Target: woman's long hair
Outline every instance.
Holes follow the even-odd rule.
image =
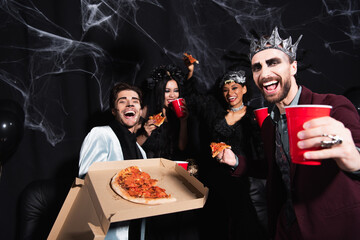
[[[174,65],[166,65],[155,68],[146,82],[147,93],[145,100],[145,106],[147,106],[147,117],[162,112],[164,107],[166,83],[171,80],[176,80],[179,90],[179,96],[181,96],[181,89],[184,79],[184,75],[180,68]],[[150,136],[151,140],[150,141],[146,141],[143,147],[149,157],[164,157],[170,159],[182,159],[178,147],[179,125],[180,123],[174,112],[166,110],[167,121],[160,127],[154,130]]]
[[[167,82],[171,80],[175,80],[178,86],[179,90],[179,96],[181,96],[183,82],[185,76],[181,69],[175,65],[164,65],[158,67],[153,70],[150,76],[147,80],[147,86],[148,90],[145,104],[148,109],[148,115],[155,114],[161,112],[164,106],[165,97],[165,91]]]

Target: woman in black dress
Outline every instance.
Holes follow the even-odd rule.
[[[138,132],[137,142],[138,142],[146,152],[148,158],[156,158],[160,157],[172,160],[184,160],[185,156],[184,152],[186,148],[188,140],[188,135],[187,122],[188,114],[186,104],[182,107],[182,111],[185,113],[183,117],[178,118],[171,106],[170,102],[181,97],[181,88],[185,78],[184,74],[179,67],[172,65],[165,65],[156,68],[151,72],[151,77],[147,79],[144,104],[143,116],[146,121]],[[160,127],[156,127],[153,123],[153,120],[148,120],[148,117],[162,112],[162,116],[166,117],[165,121]]]
[[[143,111],[144,123],[137,133],[137,141],[146,152],[148,158],[165,158],[171,160],[186,160],[187,156],[186,152],[186,148],[188,144],[188,111],[185,103],[182,109],[184,117],[178,118],[171,106],[170,102],[181,97],[181,89],[186,76],[179,67],[172,65],[166,65],[157,67],[153,70],[150,76],[146,81],[145,99],[144,102],[145,106]],[[147,240],[158,240],[162,239],[167,240],[176,239],[199,240],[198,221],[198,215],[196,210],[169,214],[147,218],[146,237]],[[162,112],[162,116],[166,117],[165,121],[160,127],[156,127],[148,117]]]
[[[246,106],[246,102],[250,99],[249,88],[247,85],[247,81],[244,70],[239,71],[229,71],[220,79],[219,86],[223,102],[223,106],[217,103],[216,99],[210,95],[199,94],[197,91],[198,87],[193,86],[194,82],[190,79],[186,82],[185,95],[190,111],[199,116],[200,121],[205,124],[209,134],[208,139],[205,140],[207,147],[202,150],[200,166],[199,168],[201,180],[209,186],[210,192],[209,199],[205,208],[204,226],[207,237],[227,239],[266,239],[266,226],[267,218],[265,196],[265,184],[264,180],[249,177],[245,174],[240,177],[231,177],[232,168],[221,162],[221,159],[211,159],[210,142],[224,142],[231,146],[231,150],[238,158],[242,158],[250,164],[254,164],[263,159],[262,144],[260,133],[260,129],[255,119],[252,108]]]

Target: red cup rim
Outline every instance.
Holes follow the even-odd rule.
[[[286,106],[285,109],[288,108],[299,108],[303,107],[308,108],[332,108],[332,106],[328,105],[318,105],[314,104],[314,105],[309,104],[307,105],[298,105],[290,106]]]
[[[169,101],[170,103],[177,100],[183,100],[183,98],[179,98]]]
[[[268,107],[261,107],[263,108],[258,108],[253,111],[256,111],[264,109],[268,109]]]

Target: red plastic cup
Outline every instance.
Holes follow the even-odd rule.
[[[175,112],[177,117],[179,118],[184,117],[185,114],[182,109],[182,106],[184,106],[184,100],[183,98],[180,98],[173,100],[171,103]]]
[[[176,161],[177,164],[182,167],[187,171],[188,167],[188,162],[186,161]]]
[[[260,127],[261,127],[263,122],[268,115],[269,115],[268,112],[268,108],[266,107],[262,107],[264,108],[261,108],[254,110],[254,113],[257,121]]]
[[[299,140],[297,136],[299,131],[303,130],[303,124],[308,121],[312,119],[327,116],[329,116],[332,107],[328,105],[299,105],[295,106],[289,106],[284,108],[286,113],[288,130],[289,142],[290,154],[292,162],[297,164],[310,165],[321,165],[321,161],[317,160],[305,159],[303,155],[305,152],[315,150],[321,149],[321,147],[310,148],[306,149],[299,149],[297,145]]]

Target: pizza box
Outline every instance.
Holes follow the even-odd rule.
[[[95,239],[97,240],[104,239],[106,234],[102,230],[100,222],[92,202],[87,188],[84,184],[84,180],[82,179],[76,178],[66,198],[54,224],[49,234],[48,239],[62,239],[66,240],[77,239]]]
[[[48,238],[49,239],[104,239],[111,223],[165,214],[178,212],[200,208],[204,207],[208,194],[208,189],[202,183],[173,161],[162,158],[153,158],[155,159],[131,160],[111,162],[97,162],[91,165],[84,180],[77,178],[71,188]],[[130,166],[137,166],[143,171],[147,172],[151,177],[158,180],[158,186],[165,188],[167,193],[176,198],[176,202],[156,205],[148,205],[135,203],[125,200],[113,191],[110,184],[111,178],[119,171]]]
[[[118,161],[114,162],[99,162],[95,163],[89,168],[88,173],[85,178],[85,184],[88,188],[90,196],[100,221],[102,229],[105,233],[109,229],[110,223],[159,215],[195,209],[203,207],[206,201],[208,193],[208,189],[199,181],[188,173],[185,169],[178,165],[173,161],[162,158],[155,158],[151,159]],[[176,198],[176,202],[156,205],[149,205],[134,203],[124,199],[114,192],[111,188],[110,182],[113,176],[121,170],[130,166],[137,166],[143,171],[147,172],[151,177],[158,180],[158,186],[166,189],[167,193]]]

